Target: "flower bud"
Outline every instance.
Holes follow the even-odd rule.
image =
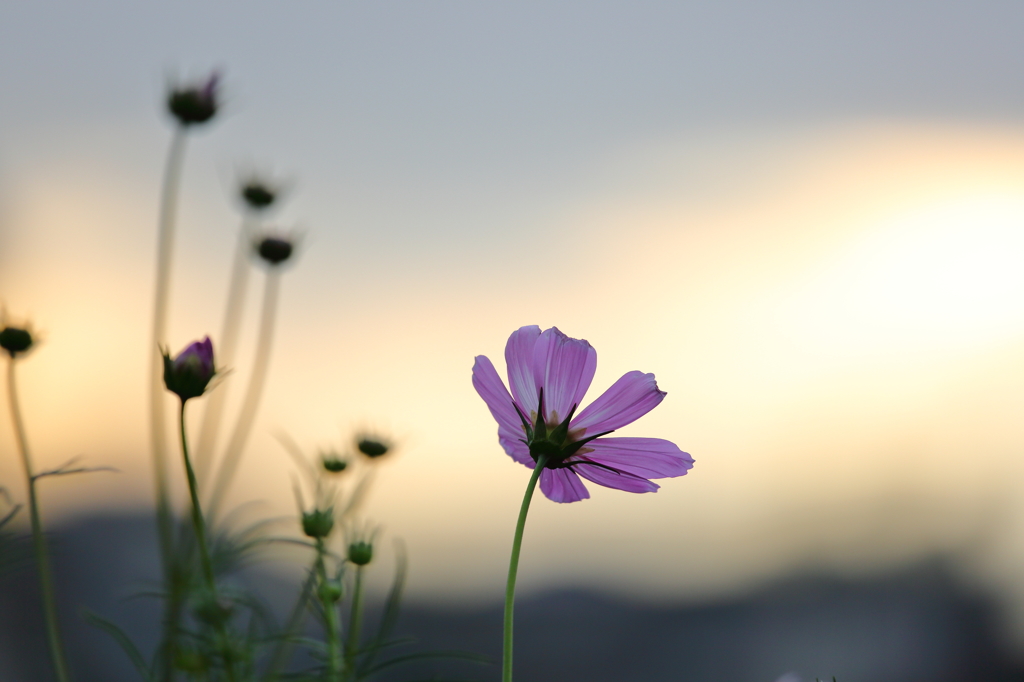
[[[30,330],[8,326],[0,330],[0,347],[8,353],[12,359],[19,353],[24,353],[28,351],[33,344],[33,340]]]
[[[373,555],[373,546],[371,542],[363,540],[359,540],[349,544],[347,557],[350,562],[358,566],[364,566],[371,562]]]
[[[193,342],[173,359],[164,351],[164,381],[168,390],[178,395],[183,403],[191,398],[201,396],[216,373],[214,365],[213,346],[208,336],[201,341]]]
[[[252,178],[243,185],[240,192],[242,199],[247,207],[253,210],[260,211],[266,209],[272,205],[277,197],[278,191],[276,188],[256,178]]]
[[[257,254],[265,261],[272,266],[277,266],[286,261],[290,258],[293,252],[293,245],[290,240],[278,237],[267,236],[257,241],[255,245]]]
[[[347,460],[340,458],[337,454],[332,453],[322,455],[321,462],[323,469],[330,473],[339,473],[346,470],[348,464]]]
[[[360,452],[371,459],[375,459],[385,455],[391,450],[391,444],[385,439],[373,436],[361,436],[357,438],[357,447]]]
[[[318,597],[323,602],[334,603],[340,600],[343,594],[343,589],[342,584],[339,580],[331,579],[327,579],[318,586]]]
[[[220,77],[218,72],[213,72],[205,83],[172,89],[168,97],[167,104],[169,112],[176,118],[180,125],[187,126],[204,123],[213,118],[217,111],[217,91]]]
[[[229,601],[222,598],[218,598],[209,592],[203,592],[196,600],[193,608],[193,612],[198,620],[212,626],[217,626],[225,624],[232,614],[232,607]]]
[[[332,507],[325,510],[314,509],[312,512],[304,512],[302,515],[302,526],[304,534],[310,538],[319,539],[326,538],[332,531],[334,524],[334,511]]]

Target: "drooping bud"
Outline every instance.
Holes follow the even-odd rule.
[[[167,389],[179,396],[183,403],[191,398],[201,396],[216,373],[212,343],[207,336],[201,341],[193,342],[173,359],[164,351],[164,381]]]
[[[7,352],[12,359],[19,353],[26,353],[32,346],[34,341],[31,332],[27,329],[9,326],[5,326],[0,332],[0,348]]]
[[[188,126],[205,123],[215,116],[218,106],[217,98],[220,75],[215,70],[204,83],[174,88],[169,93],[167,103],[169,111],[182,126]]]
[[[277,266],[283,263],[289,259],[293,252],[293,244],[291,240],[280,237],[266,236],[255,242],[255,249],[260,258],[272,266]]]
[[[365,540],[357,540],[349,544],[348,549],[347,557],[350,562],[358,566],[363,566],[368,564],[372,561],[373,555],[373,547],[372,542]]]
[[[250,178],[242,187],[240,191],[241,197],[247,207],[256,211],[261,211],[271,206],[277,198],[278,192],[277,188],[257,178]]]
[[[374,459],[381,457],[387,454],[392,448],[391,444],[388,440],[381,437],[368,435],[362,435],[357,437],[356,442],[357,448],[361,453],[369,458]]]
[[[321,462],[323,469],[330,473],[339,473],[345,471],[348,465],[348,461],[342,458],[334,452],[321,455]]]
[[[323,539],[330,535],[334,525],[334,513],[333,506],[325,510],[315,509],[309,512],[303,512],[302,517],[302,526],[304,534],[310,538],[319,539]]]

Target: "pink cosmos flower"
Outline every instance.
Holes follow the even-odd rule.
[[[498,423],[499,442],[510,457],[531,469],[543,461],[539,484],[544,495],[555,502],[574,502],[590,496],[580,477],[603,486],[636,493],[655,491],[660,487],[649,479],[681,476],[694,466],[692,457],[664,439],[605,436],[645,415],[662,401],[666,393],[658,389],[654,375],[637,371],[628,372],[576,416],[576,410],[589,387],[596,371],[596,351],[587,341],[570,338],[555,327],[542,331],[534,324],[513,332],[504,349],[511,395],[487,356],[476,356],[473,371],[473,385]]]

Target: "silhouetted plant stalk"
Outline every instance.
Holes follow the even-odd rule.
[[[323,537],[317,537],[316,542],[316,550],[317,554],[316,569],[318,580],[317,594],[324,614],[325,632],[328,655],[328,679],[332,682],[341,682],[347,656],[343,657],[341,643],[341,627],[338,609],[338,605],[341,595],[340,582],[332,583],[328,577],[325,560],[327,553]]]
[[[502,682],[512,682],[513,656],[513,630],[515,591],[519,559],[526,521],[530,505],[537,483],[547,461],[547,456],[541,455],[538,460],[529,480],[522,504],[515,531],[511,554],[504,602],[503,639]]]
[[[272,266],[267,272],[266,276],[256,352],[249,381],[236,424],[224,452],[222,460],[216,474],[210,496],[209,517],[215,520],[236,472],[239,462],[251,432],[262,394],[269,365],[280,286],[280,270]]]
[[[36,486],[39,476],[34,473],[25,430],[17,396],[15,373],[16,353],[8,349],[10,354],[8,365],[8,382],[9,404],[11,415],[25,474],[29,499],[28,503],[35,556],[39,574],[48,643],[55,674],[59,682],[68,682],[69,676],[61,640],[56,610],[56,600],[49,557],[43,533]]]
[[[234,255],[227,298],[218,346],[218,352],[223,366],[232,367],[237,346],[248,285],[252,244],[252,228],[253,218],[247,215],[242,220]],[[205,479],[211,465],[227,396],[226,386],[208,397],[196,449],[196,468],[200,479]]]
[[[170,279],[174,242],[177,202],[186,138],[185,125],[178,125],[173,133],[165,167],[158,220],[158,242],[153,324],[150,348],[150,433],[157,507],[157,520],[165,583],[171,583],[173,545],[173,524],[167,477],[165,402],[162,381],[162,361],[158,350],[166,341]]]
[[[188,483],[192,509],[192,518],[204,581],[208,592],[209,607],[215,609],[220,608],[217,592],[216,582],[209,550],[206,529],[199,498],[196,478],[189,455],[185,422],[185,407],[186,401],[182,399],[179,416],[181,447]],[[226,618],[216,617],[212,619],[220,637],[225,674],[229,681],[235,680],[234,667],[234,657],[227,629]]]

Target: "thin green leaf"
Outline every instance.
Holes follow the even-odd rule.
[[[134,665],[142,678],[147,682],[153,682],[152,673],[138,649],[128,636],[115,624],[86,609],[81,609],[81,616],[91,624],[105,631],[118,643]]]

